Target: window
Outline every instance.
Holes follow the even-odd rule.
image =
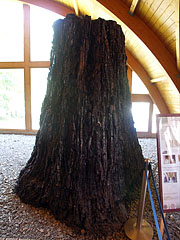
[[[23,19],[23,6],[22,4],[18,4],[14,2],[10,2],[6,0],[1,0],[0,3],[0,27],[1,31],[0,44],[0,62],[6,62],[23,61],[24,59],[24,40]]]
[[[57,14],[39,7],[31,6],[17,2],[6,0],[0,0],[0,27],[1,31],[0,46],[0,129],[16,129],[31,132],[39,129],[39,120],[41,109],[41,105],[45,95],[46,89],[51,48],[53,37],[53,30],[52,26],[54,21],[63,17]]]
[[[160,112],[158,108],[154,103],[153,105],[153,109],[152,122],[152,133],[156,133],[156,114],[160,114]]]
[[[156,132],[156,116],[159,112],[158,108],[157,107],[153,102],[146,87],[145,86],[142,81],[137,74],[133,71],[132,72],[132,93],[131,97],[132,101],[132,113],[135,127],[137,132],[145,133],[144,134],[144,135],[149,136]]]
[[[16,129],[25,129],[25,113],[24,108],[25,110],[24,103],[24,70],[22,69],[0,69],[0,128],[9,129],[11,128]]]
[[[32,68],[31,71],[31,104],[32,122],[32,129],[34,130],[39,129],[39,121],[41,110],[42,103],[46,92],[47,81],[48,71],[50,71],[46,68]],[[41,89],[40,91],[38,90]]]
[[[149,116],[149,109],[150,103],[148,102],[132,102],[132,110],[133,118],[135,123],[134,125],[136,129],[136,131],[141,132],[148,132]]]
[[[132,94],[149,94],[148,90],[147,89],[142,81],[137,74],[133,71],[132,72]]]
[[[30,8],[30,29],[31,57],[31,61],[49,61],[50,59],[50,53],[52,45],[53,35],[53,30],[52,26],[55,20],[56,20],[63,17],[59,15],[50,11],[38,7],[32,6]]]

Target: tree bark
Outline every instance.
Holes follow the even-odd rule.
[[[127,218],[126,203],[132,199],[136,188],[141,182],[141,177],[144,161],[131,114],[131,97],[128,84],[124,36],[120,26],[114,22],[100,19],[92,21],[89,16],[79,17],[69,14],[65,19],[56,21],[54,25],[54,36],[51,54],[51,61],[46,94],[42,107],[40,121],[40,128],[37,134],[35,146],[27,165],[21,171],[15,187],[16,192],[23,202],[32,204],[37,207],[42,206],[48,208],[56,218],[69,225],[83,228],[90,233],[95,233],[99,235],[108,235],[114,231],[118,231]]]

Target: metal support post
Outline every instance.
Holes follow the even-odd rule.
[[[134,240],[152,240],[153,235],[153,231],[152,228],[148,222],[143,219],[144,208],[146,195],[147,183],[146,179],[145,170],[143,172],[142,186],[141,189],[141,194],[139,204],[138,216],[139,217],[130,219],[126,222],[124,227],[126,235],[131,239]],[[148,163],[149,159],[146,159],[145,162],[145,166],[147,170],[148,168]]]

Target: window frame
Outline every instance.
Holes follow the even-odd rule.
[[[24,69],[24,85],[25,107],[25,129],[0,129],[0,133],[26,134],[31,134],[35,135],[38,131],[32,129],[32,123],[31,100],[31,68],[49,68],[50,64],[50,61],[31,61],[30,54],[30,7],[28,4],[18,3],[23,4],[24,20],[24,61],[22,62],[0,62],[0,69],[20,69],[18,68]],[[154,137],[157,135],[153,133],[152,132],[152,127],[153,105],[153,101],[149,94],[131,94],[132,103],[133,102],[150,102],[149,113],[148,132],[137,132],[138,137]],[[130,90],[131,92],[132,86],[132,70],[129,66],[128,68],[128,72],[127,73],[129,82]]]
[[[142,138],[146,137],[150,138],[154,138],[156,137],[156,133],[153,133],[152,130],[152,126],[153,110],[153,105],[154,103],[150,95],[148,94],[132,94],[131,92],[131,101],[134,102],[148,102],[149,104],[149,115],[148,126],[148,130],[147,132],[139,131],[137,133],[138,138]],[[132,70],[128,65],[128,77],[130,92],[132,91]]]
[[[50,61],[31,61],[30,56],[30,6],[26,4],[23,4],[24,20],[24,61],[22,62],[0,62],[0,69],[24,69],[24,87],[25,107],[25,130],[23,129],[0,129],[0,133],[15,133],[22,134],[20,133],[27,134],[36,134],[38,130],[33,130],[32,128],[31,105],[31,68],[49,68],[50,64]],[[21,4],[23,3],[18,3]]]

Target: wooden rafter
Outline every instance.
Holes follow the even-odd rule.
[[[180,1],[178,0],[176,0],[176,5],[175,9],[176,15],[175,13],[176,19],[176,53],[177,67],[180,73]]]
[[[129,84],[130,92],[132,92],[132,70],[129,66],[128,69],[127,74],[128,76],[128,80]]]
[[[161,94],[156,86],[152,84],[149,80],[150,80],[149,76],[142,66],[134,56],[126,49],[127,60],[127,64],[131,67],[131,69],[135,71],[141,79],[148,90],[153,100],[159,109],[161,113],[170,113],[168,108]]]
[[[164,76],[161,76],[163,77],[154,78],[150,80],[152,84],[153,83],[163,81],[167,80],[168,79]]]
[[[179,92],[180,92],[180,80],[179,71],[178,71],[176,62],[172,54],[171,54],[163,43],[155,33],[149,28],[147,24],[137,16],[135,14],[132,22],[132,17],[128,14],[129,10],[128,6],[122,1],[110,0],[112,1],[106,0],[96,0],[109,10],[124,23],[126,28],[132,30],[144,43],[149,49],[152,53],[157,59],[161,65],[168,79],[170,79],[174,84]]]
[[[79,0],[73,0],[74,9],[77,16],[79,15],[78,1]]]
[[[139,1],[140,0],[132,0],[132,1],[129,12],[131,14],[129,15],[133,15],[136,7]]]
[[[63,4],[59,2],[50,0],[17,0],[22,2],[25,3],[32,4],[37,6],[42,7],[46,9],[50,10],[63,16],[65,16],[70,13],[75,13],[74,9],[70,8],[70,7]]]

